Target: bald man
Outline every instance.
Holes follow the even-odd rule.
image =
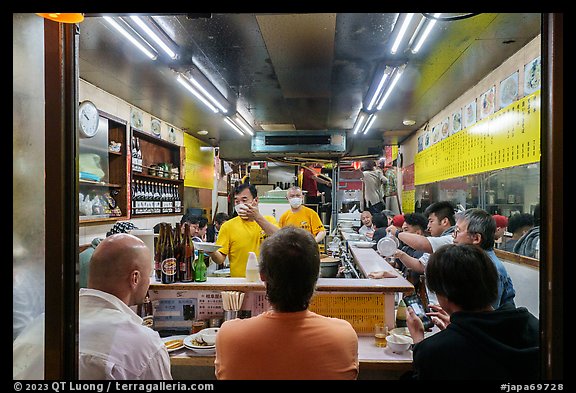
[[[79,379],[101,380],[106,379],[155,380],[172,379],[168,352],[157,332],[143,325],[142,320],[129,306],[141,304],[145,297],[150,283],[151,267],[148,248],[142,240],[130,234],[121,233],[112,235],[102,240],[91,257],[88,281],[88,288],[81,288],[79,298]]]

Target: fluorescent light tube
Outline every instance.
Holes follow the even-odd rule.
[[[104,16],[104,19],[133,44],[144,53],[151,59],[154,60],[157,58],[157,54],[148,49],[143,45],[131,34],[123,27],[117,22],[109,16]]]
[[[357,134],[358,132],[362,127],[362,125],[366,117],[366,113],[361,111],[357,118],[355,126],[353,130],[353,134]]]
[[[208,107],[215,113],[218,113],[218,109],[215,107],[198,92],[193,88],[189,82],[189,80],[183,76],[179,74],[177,76],[177,81],[183,86],[197,98]]]
[[[253,131],[252,129],[244,119],[238,114],[237,113],[236,117],[231,119],[237,126],[245,131],[250,135],[254,135]]]
[[[241,135],[245,135],[244,134],[237,125],[233,122],[227,117],[225,117],[224,120],[226,123],[238,133]]]
[[[148,26],[139,16],[129,16],[139,27],[143,29],[146,34],[155,42],[161,47],[170,58],[175,59],[177,58],[177,54],[154,32]]]
[[[396,73],[392,81],[388,87],[384,95],[380,101],[377,107],[377,111],[381,110],[386,100],[387,100],[398,81],[403,72],[403,68],[401,69],[397,69]]]
[[[414,15],[414,13],[408,13],[405,18],[398,34],[391,49],[391,54],[395,54],[402,40],[411,21]]]
[[[384,84],[388,78],[389,74],[389,69],[390,68],[386,67],[378,85],[371,99],[369,104],[366,109],[366,110],[370,111],[373,107],[382,90]]]
[[[373,114],[371,114],[369,119],[364,129],[363,134],[367,134],[367,133],[371,127],[374,122],[376,118],[377,117]]]
[[[227,109],[206,90],[193,76],[191,76],[187,78],[197,89],[201,91],[203,95],[207,98],[223,113],[227,113]]]
[[[417,43],[412,50],[411,48],[412,53],[417,53],[420,49],[424,42],[428,36],[431,30],[436,23],[436,19],[429,19],[424,31],[417,42]],[[438,18],[441,14],[442,13],[437,13],[433,15],[435,16],[434,17]]]

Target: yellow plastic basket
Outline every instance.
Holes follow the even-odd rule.
[[[384,294],[378,294],[374,293],[368,294],[347,294],[343,293],[335,294],[316,293],[311,301],[309,309],[314,312],[321,315],[348,320],[358,334],[363,333],[373,333],[374,324],[379,322],[384,323],[385,307]]]

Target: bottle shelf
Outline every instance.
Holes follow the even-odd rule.
[[[145,174],[137,172],[132,172],[133,176],[142,178],[151,179],[159,181],[177,183],[183,183],[184,180],[180,179],[173,179],[166,177],[162,177]]]

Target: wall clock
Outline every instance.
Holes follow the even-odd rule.
[[[96,135],[98,130],[99,120],[99,115],[98,110],[95,104],[89,100],[85,100],[80,104],[78,109],[79,123],[79,129],[81,134],[85,137],[90,138]]]

